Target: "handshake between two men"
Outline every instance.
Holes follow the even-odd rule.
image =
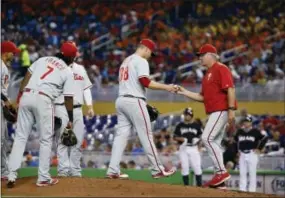
[[[197,93],[190,91],[179,85],[171,84],[167,85],[165,85],[164,89],[172,93],[183,95],[193,100],[197,101],[202,102],[204,101],[204,97],[199,93]]]
[[[190,93],[194,93],[189,91],[183,87],[179,85],[172,84],[168,84],[170,85],[166,85],[168,86],[167,91],[171,92],[172,93],[183,95],[190,97],[186,94]]]

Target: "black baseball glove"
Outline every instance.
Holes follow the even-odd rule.
[[[73,130],[69,128],[65,128],[61,136],[61,143],[66,146],[73,146],[77,144],[77,139],[75,134],[74,134]]]
[[[17,113],[15,108],[11,106],[9,107],[4,105],[3,108],[3,113],[4,117],[8,122],[15,123],[17,120]]]
[[[160,113],[158,112],[160,111],[156,110],[158,109],[148,104],[146,106],[149,114],[150,120],[151,122],[155,121],[158,117]]]
[[[60,117],[55,116],[54,119],[54,130],[58,130],[62,125],[62,121]]]

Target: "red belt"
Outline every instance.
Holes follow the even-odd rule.
[[[51,99],[52,98],[48,95],[40,91],[34,91],[41,95],[43,95]],[[32,90],[33,89],[26,88],[25,87],[24,92],[31,92]]]

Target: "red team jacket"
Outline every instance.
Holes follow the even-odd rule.
[[[219,62],[216,62],[212,67],[208,69],[202,81],[202,89],[201,94],[204,98],[204,103],[205,109],[207,114],[218,111],[228,110],[227,91],[228,87],[234,87],[233,78],[231,73],[227,66]],[[235,108],[237,108],[237,103],[235,100]]]

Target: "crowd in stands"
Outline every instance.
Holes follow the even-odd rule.
[[[243,82],[256,83],[261,85],[272,84],[284,80],[285,58],[284,32],[280,32],[285,25],[284,1],[277,1],[273,4],[269,1],[252,1],[248,0],[211,2],[207,1],[185,1],[181,0],[159,1],[112,2],[114,1],[95,2],[91,0],[80,1],[70,0],[72,1],[63,0],[47,1],[12,0],[3,2],[2,9],[2,40],[12,40],[23,47],[20,57],[13,64],[13,68],[20,68],[23,74],[28,66],[39,57],[55,54],[63,40],[74,40],[80,48],[81,56],[76,61],[85,65],[92,80],[96,85],[117,83],[117,76],[119,65],[126,56],[133,53],[140,39],[147,37],[153,39],[157,44],[157,56],[150,61],[151,74],[159,72],[162,74],[158,79],[168,83],[196,84],[200,82],[204,71],[198,67],[189,68],[192,73],[186,76],[182,76],[178,66],[197,60],[195,53],[203,43],[212,43],[221,52],[244,44],[248,45],[248,54],[227,63],[231,69],[236,82]],[[94,51],[95,41],[108,32],[111,36],[99,41],[104,42],[114,38],[110,48],[103,47]]]

